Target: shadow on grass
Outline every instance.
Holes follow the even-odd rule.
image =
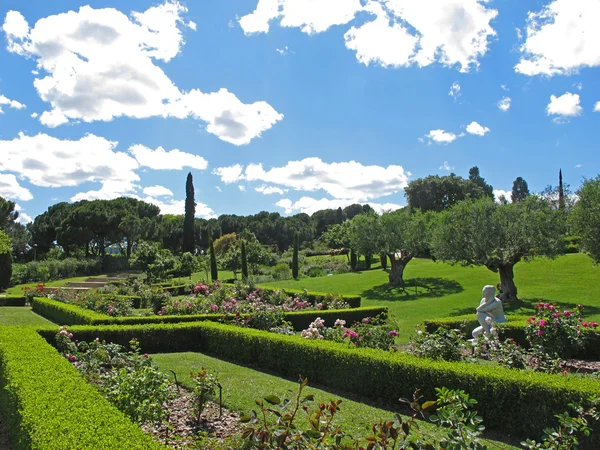
[[[539,298],[523,298],[516,302],[505,302],[503,306],[505,313],[513,315],[533,315],[535,312],[535,306],[539,303],[549,303],[555,305],[562,310],[573,310],[576,304],[572,302],[560,302],[555,300]],[[449,315],[450,317],[472,314],[475,316],[475,310],[479,303],[480,299],[475,299],[472,307],[453,310]],[[584,305],[583,311],[583,317],[600,314],[600,307],[588,305]]]
[[[391,301],[401,301],[414,300],[422,298],[431,298],[444,296],[459,293],[464,290],[461,284],[456,281],[444,278],[422,277],[420,278],[413,278],[405,281],[404,285],[396,286],[388,284],[383,284],[364,291],[360,294],[364,298]]]

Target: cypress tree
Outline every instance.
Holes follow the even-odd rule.
[[[380,254],[381,266],[382,270],[386,270],[387,268],[387,255],[385,252],[381,252]]]
[[[212,237],[213,236],[209,235],[209,243],[210,261],[211,279],[213,282],[218,280],[218,271],[216,259],[213,242]]]
[[[0,229],[0,290],[5,289],[9,287],[12,275],[12,262],[11,251],[12,249],[10,240],[4,231]]]
[[[356,253],[354,249],[351,249],[350,258],[351,271],[355,271],[357,266],[357,257]]]
[[[248,269],[247,258],[245,242],[242,239],[241,254],[242,275],[242,278],[244,281],[248,279]]]
[[[292,259],[292,274],[294,279],[298,279],[299,273],[299,236],[297,232],[296,232],[294,236],[293,258]]]
[[[558,197],[558,206],[560,211],[564,211],[565,209],[564,189],[563,184],[562,174],[562,170],[560,168],[559,172],[559,176]]]
[[[195,254],[195,242],[194,229],[195,207],[196,205],[194,197],[194,189],[191,171],[187,176],[186,187],[185,214],[183,228],[183,246],[182,248],[183,252],[190,252],[191,254]]]

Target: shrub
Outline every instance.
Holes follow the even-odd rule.
[[[219,382],[215,373],[204,368],[202,368],[198,373],[191,373],[192,389],[192,398],[197,422],[200,422],[201,416],[208,401],[214,399]]]
[[[13,275],[11,283],[12,285],[27,283],[45,282],[59,279],[70,278],[75,276],[94,275],[98,274],[102,272],[102,264],[101,259],[97,258],[83,259],[67,258],[63,260],[34,261],[26,264],[19,264]]]
[[[279,280],[286,280],[292,278],[292,271],[287,263],[279,263],[271,269],[271,274],[274,279]]]
[[[463,334],[457,329],[448,329],[440,327],[433,333],[421,330],[419,325],[415,335],[411,337],[408,352],[417,356],[436,360],[455,361],[459,361],[463,359],[463,350],[466,344]]]

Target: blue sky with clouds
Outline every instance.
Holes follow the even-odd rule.
[[[600,29],[600,0],[511,1],[500,0],[266,0],[179,2],[119,1],[62,2],[3,0],[0,5],[0,195],[18,202],[24,220],[34,217],[55,202],[133,196],[159,205],[164,213],[182,213],[186,173],[193,171],[198,216],[208,217],[226,213],[251,214],[264,210],[290,214],[366,202],[383,211],[405,205],[403,188],[411,179],[452,171],[464,177],[475,164],[494,189],[509,191],[516,176],[525,178],[534,192],[556,182],[559,167],[572,187],[599,172],[598,127],[600,120]]]

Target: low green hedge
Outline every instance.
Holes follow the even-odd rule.
[[[323,302],[327,298],[333,294],[329,294],[320,292],[307,292],[308,300],[313,305]],[[341,298],[350,305],[351,308],[359,308],[361,305],[361,296],[352,296],[340,295]],[[260,286],[260,289],[271,291],[275,291],[277,290],[285,292],[288,295],[292,296],[301,292],[297,290],[286,289],[268,286]],[[224,283],[224,285],[230,286],[234,286],[234,284],[230,284]]]
[[[425,329],[430,332],[436,331],[439,327],[461,329],[469,339],[473,330],[479,325],[475,314],[467,315],[428,320],[424,322]],[[502,338],[511,338],[519,345],[527,347],[528,343],[526,338],[525,331],[526,321],[529,316],[507,316],[507,322],[499,324],[498,330]],[[573,356],[577,358],[596,361],[600,359],[600,333],[591,329],[584,329],[585,343],[583,348]]]
[[[132,303],[133,308],[135,309],[139,309],[143,307],[146,307],[146,305],[142,305],[142,298],[139,296],[126,295],[104,294],[98,294],[102,297],[114,297],[124,299],[130,299]]]
[[[281,376],[297,379],[299,374],[316,383],[350,393],[394,407],[399,397],[410,398],[418,387],[426,400],[435,398],[435,387],[445,387],[464,390],[478,400],[478,411],[484,419],[487,429],[501,431],[514,437],[540,437],[543,428],[556,425],[555,414],[570,410],[567,404],[582,402],[600,391],[600,381],[592,379],[514,370],[493,366],[435,361],[414,356],[405,353],[356,348],[328,341],[307,340],[297,336],[287,336],[210,322],[197,323],[102,327],[76,326],[71,328],[77,339],[89,340],[98,337],[112,342],[126,343],[133,337],[138,338],[144,352],[202,351],[225,359],[271,371]],[[600,431],[595,429],[587,448],[600,448]],[[45,337],[52,339],[56,330],[46,330]]]
[[[221,314],[154,316],[140,316],[114,317],[69,304],[46,298],[34,298],[32,303],[33,311],[42,316],[60,325],[74,325],[78,324],[99,325],[117,324],[128,325],[151,323],[172,323],[206,321],[221,321],[225,316]],[[291,322],[296,332],[305,329],[318,317],[323,318],[328,326],[332,326],[337,319],[345,320],[349,324],[361,320],[366,317],[372,317],[382,314],[387,315],[388,307],[365,307],[352,309],[332,310],[318,310],[291,312],[285,313],[285,320]]]
[[[162,447],[103,398],[96,388],[86,382],[72,365],[30,327],[1,327],[0,332],[0,410],[5,420],[12,446],[15,450],[36,449],[52,450],[75,449],[158,449]]]
[[[22,296],[12,296],[8,295],[5,297],[0,297],[0,307],[5,306],[25,306],[26,302],[26,298]]]
[[[160,288],[168,292],[172,295],[179,296],[189,294],[191,293],[191,288],[189,284],[180,285],[158,284],[153,284],[152,287]]]

